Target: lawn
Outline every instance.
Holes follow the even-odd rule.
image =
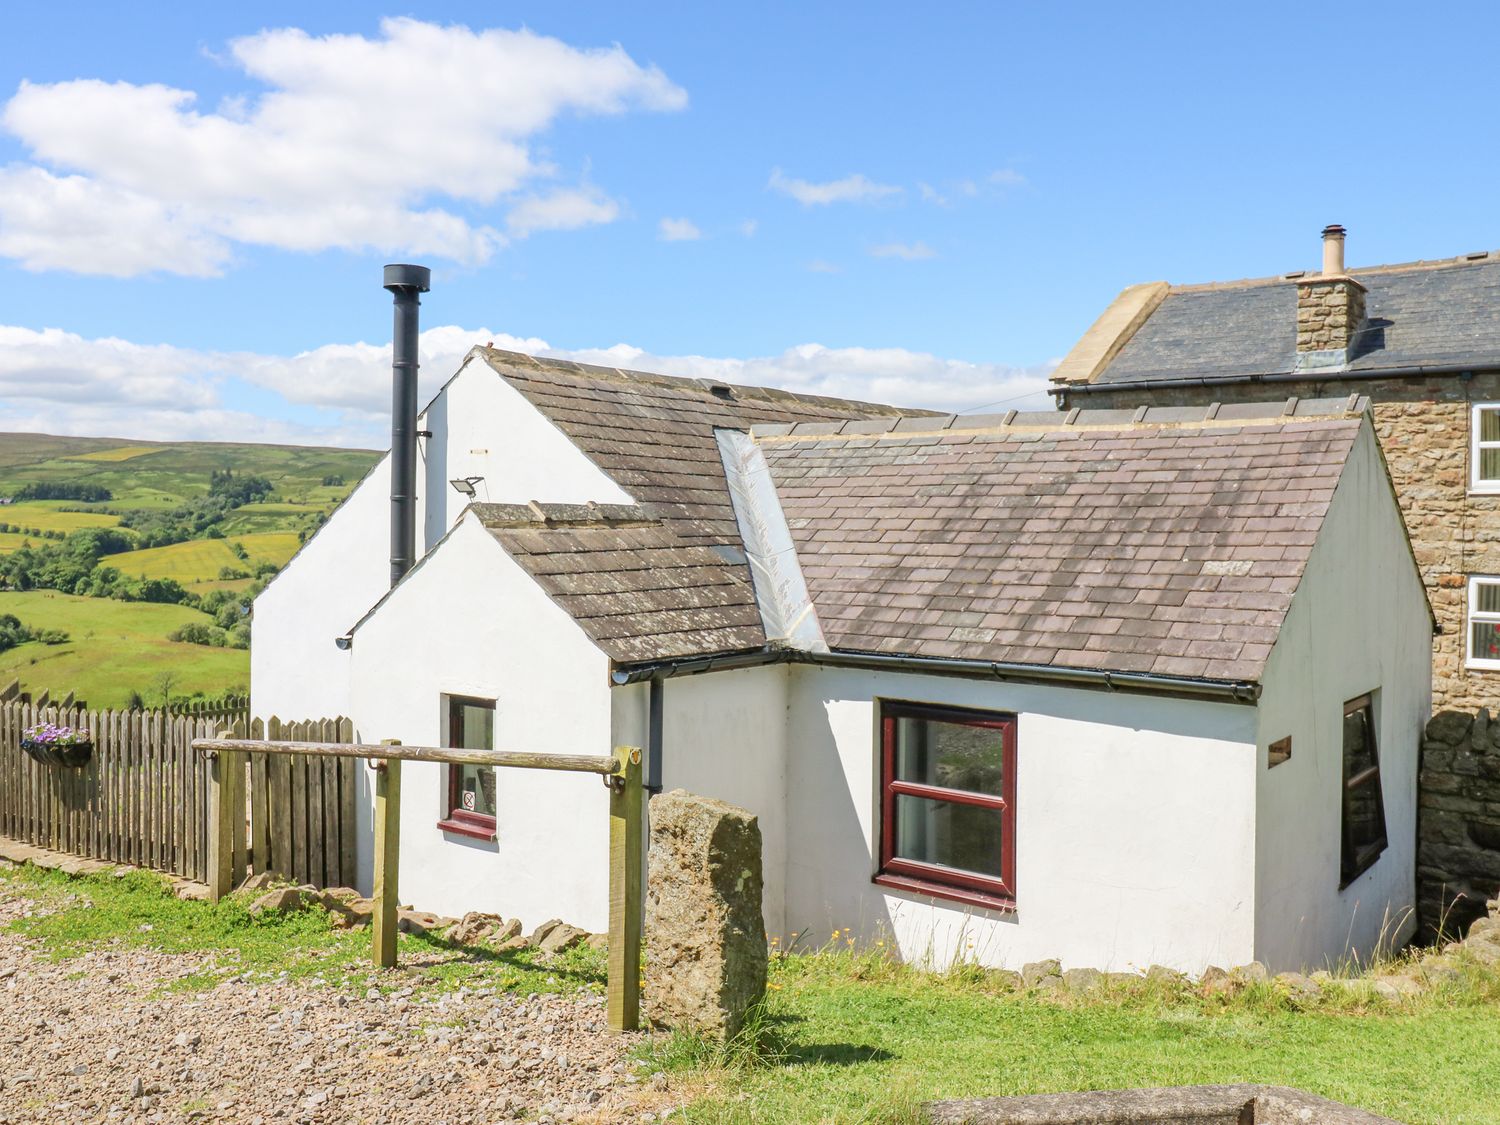
[[[186,585],[217,580],[224,566],[248,573],[258,562],[270,562],[279,567],[284,565],[301,545],[295,532],[262,532],[219,539],[191,540],[163,547],[118,553],[103,558],[103,565],[116,567],[124,574],[134,577],[170,578]],[[249,555],[249,561],[239,559],[230,548],[232,543],[240,543]]]
[[[150,445],[127,445],[69,456],[65,459],[89,462],[117,463],[160,452],[162,446]]]
[[[208,616],[188,607],[69,596],[50,591],[0,592],[0,613],[14,614],[29,627],[61,629],[70,635],[70,642],[60,645],[24,644],[0,654],[0,685],[19,677],[24,689],[36,693],[45,688],[58,698],[71,691],[94,707],[124,707],[134,689],[149,702],[159,697],[159,683],[164,673],[173,676],[172,695],[202,693],[215,696],[249,684],[249,658],[246,650],[218,649],[169,641],[166,635],[187,622],[210,622]]]
[[[1419,1125],[1487,1125],[1495,1120],[1494,1079],[1500,1072],[1500,975],[1466,962],[1461,978],[1405,1005],[1385,1004],[1356,988],[1327,987],[1327,999],[1301,1011],[1271,985],[1253,985],[1236,995],[1205,998],[1189,987],[1140,982],[1088,999],[1005,992],[993,976],[969,970],[938,976],[891,965],[874,955],[823,952],[773,960],[768,1012],[758,1054],[711,1047],[684,1036],[659,1036],[641,1053],[645,1068],[665,1070],[691,1103],[677,1119],[700,1123],[909,1123],[919,1102],[936,1098],[1156,1085],[1247,1081],[1291,1085]],[[357,984],[373,978],[383,989],[468,987],[537,992],[603,984],[599,954],[583,949],[544,969],[527,956],[454,949],[436,937],[401,935],[399,973],[368,975],[369,932],[332,930],[322,912],[253,919],[237,895],[217,905],[177,901],[151,874],[71,880],[57,873],[24,868],[0,874],[53,911],[11,923],[16,930],[44,940],[55,957],[72,958],[107,945],[176,951],[229,950],[221,975],[254,970]],[[183,985],[200,989],[211,981],[199,978]]]

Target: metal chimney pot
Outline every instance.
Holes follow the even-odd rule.
[[[394,309],[392,374],[393,380],[391,444],[391,585],[395,586],[414,564],[416,548],[416,524],[415,520],[417,439],[418,382],[419,294],[429,291],[431,274],[429,268],[408,264],[392,264],[384,266],[383,287],[393,294]]]

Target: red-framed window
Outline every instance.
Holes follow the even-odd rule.
[[[989,908],[1012,909],[1015,903],[1015,859],[1016,721],[1013,715],[887,700],[881,704],[881,852],[877,883]]]
[[[1344,703],[1342,759],[1343,765],[1341,887],[1346,887],[1372,866],[1388,845],[1377,744],[1374,700],[1371,694]]]
[[[496,772],[493,767],[464,764],[450,764],[444,767],[446,772],[447,814],[437,825],[443,831],[493,841],[496,831]],[[470,749],[493,749],[494,701],[457,696],[447,696],[447,746]]]

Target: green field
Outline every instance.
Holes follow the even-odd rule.
[[[248,573],[259,562],[269,562],[279,567],[284,565],[301,545],[297,535],[290,532],[264,532],[221,539],[192,540],[168,546],[127,552],[106,556],[101,562],[133,577],[169,578],[196,589],[200,584],[209,583],[220,586],[219,573],[224,566]],[[240,543],[250,556],[248,561],[239,559],[232,551],[230,543]]]
[[[217,521],[224,538],[206,538],[108,556],[100,562],[131,578],[173,579],[199,597],[221,589],[243,594],[254,579],[220,579],[224,567],[250,575],[261,562],[283,567],[321,520],[367,472],[379,455],[368,451],[233,443],[160,443],[122,439],[0,433],[0,498],[10,497],[28,484],[86,483],[110,489],[112,499],[95,503],[53,500],[0,504],[0,523],[65,534],[87,527],[116,526],[128,512],[167,512],[209,494],[213,472],[230,469],[238,476],[263,476],[274,488],[265,501],[242,505]],[[25,690],[62,696],[71,691],[95,705],[120,706],[136,691],[149,701],[160,695],[162,675],[173,676],[172,695],[218,694],[248,686],[248,652],[167,641],[167,634],[189,622],[212,624],[212,618],[190,607],[124,602],[106,598],[80,598],[39,590],[0,592],[0,612],[14,613],[30,627],[62,629],[72,635],[69,644],[48,647],[34,642],[0,654],[0,684],[19,676]],[[0,532],[0,556],[16,551],[27,543],[39,549],[56,548],[61,541],[23,533]],[[242,544],[249,557],[241,561],[231,548]]]
[[[149,702],[159,696],[162,675],[172,675],[171,695],[216,694],[249,686],[249,652],[167,641],[167,634],[189,622],[210,622],[208,616],[185,606],[151,604],[69,596],[50,591],[0,592],[0,613],[11,613],[32,628],[60,629],[71,635],[68,643],[55,646],[31,641],[0,654],[0,684],[19,677],[25,689],[34,694],[46,689],[59,698],[71,691],[94,707],[125,706],[134,690]]]
[[[62,501],[29,501],[0,506],[0,522],[25,528],[69,532],[86,527],[110,527],[119,524],[119,515],[98,511],[65,511],[60,509],[67,507],[96,507]]]

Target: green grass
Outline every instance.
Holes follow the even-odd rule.
[[[454,945],[430,935],[403,934],[398,937],[398,970],[379,973],[370,964],[371,942],[369,929],[333,929],[328,914],[318,909],[254,917],[247,912],[255,893],[235,894],[216,904],[176,899],[163,878],[147,871],[72,877],[29,866],[0,871],[0,890],[9,887],[42,905],[46,911],[10,923],[10,930],[43,941],[49,957],[68,961],[104,947],[149,949],[178,954],[213,953],[216,964],[199,972],[162,982],[161,990],[200,990],[230,976],[251,973],[321,981],[363,989],[372,985],[388,991],[413,987],[418,993],[452,991],[464,983],[523,993],[602,992],[606,981],[603,954],[583,946],[542,965],[531,950],[506,953]]]
[[[301,544],[294,532],[274,531],[232,536],[225,539],[207,539],[191,540],[163,547],[124,552],[106,556],[102,561],[103,565],[113,566],[128,576],[173,579],[185,585],[217,581],[222,567],[248,572],[259,562],[270,562],[279,567],[285,565]],[[240,543],[250,556],[248,561],[239,559],[230,547],[232,543]]]
[[[700,1123],[909,1122],[921,1101],[942,1098],[1204,1083],[1255,1082],[1293,1086],[1419,1125],[1479,1125],[1495,1121],[1493,1077],[1500,1073],[1500,977],[1471,968],[1465,980],[1404,1007],[1385,1006],[1358,986],[1331,986],[1329,1001],[1301,1011],[1270,985],[1252,987],[1232,998],[1205,998],[1185,988],[1143,984],[1090,1000],[1059,1000],[999,991],[976,972],[940,976],[879,964],[868,956],[825,954],[792,956],[774,965],[769,1000],[756,1043],[714,1047],[679,1035],[660,1043],[646,1056],[653,1066],[674,1072],[700,1095],[681,1120]]]
[[[82,506],[75,502],[57,501],[29,501],[0,506],[0,522],[29,529],[69,532],[88,527],[113,527],[119,523],[119,516],[105,512],[85,511],[60,511],[59,506]]]
[[[220,649],[168,641],[166,635],[187,622],[211,622],[207,615],[187,607],[76,597],[50,591],[0,592],[0,613],[13,613],[27,626],[63,630],[70,635],[69,643],[49,646],[32,641],[0,654],[0,685],[19,677],[24,688],[34,694],[45,688],[58,698],[71,691],[95,708],[124,707],[132,691],[139,691],[148,702],[156,701],[160,676],[173,675],[172,695],[206,694],[215,696],[231,689],[242,689],[249,683],[249,656],[246,650]]]

